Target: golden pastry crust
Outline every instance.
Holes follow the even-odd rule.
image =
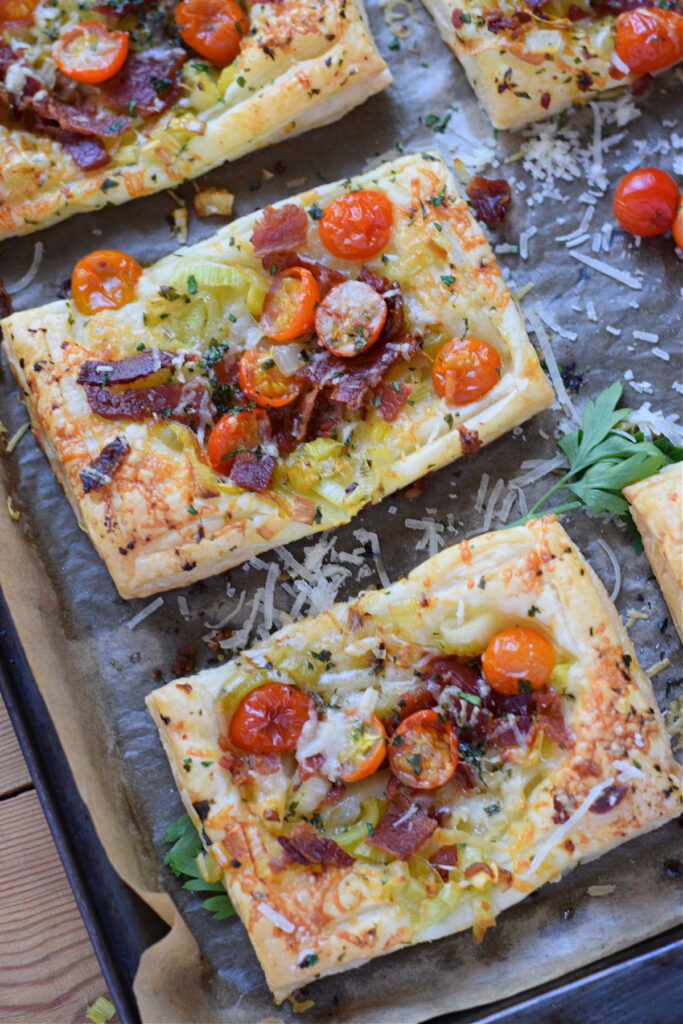
[[[501,129],[516,128],[559,112],[574,104],[584,104],[607,92],[632,84],[637,75],[609,74],[613,66],[616,16],[588,17],[575,22],[541,20],[534,10],[523,3],[503,2],[491,5],[459,0],[422,0],[434,19],[441,36],[458,58],[479,101],[495,127]],[[496,13],[508,18],[509,25],[490,32],[488,23]],[[518,23],[514,15],[528,10],[530,20]],[[456,29],[453,18],[458,20],[457,12],[466,17]]]
[[[102,170],[83,172],[59,142],[12,126],[0,126],[0,238],[29,233],[77,213],[117,204],[173,186],[254,150],[333,122],[392,82],[392,77],[370,34],[362,0],[282,0],[278,3],[249,3],[252,32],[244,39],[231,82],[219,102],[200,110],[175,104],[169,111],[142,124],[133,143],[126,141],[124,154]],[[184,70],[185,97],[196,84],[195,61],[189,61]]]
[[[624,488],[623,493],[629,502],[631,514],[641,535],[646,554],[661,588],[680,638],[683,643],[683,463],[676,463],[663,468],[658,474]]]
[[[493,923],[496,914],[578,863],[660,825],[680,813],[680,779],[649,679],[641,670],[625,630],[602,585],[553,516],[520,527],[483,535],[441,552],[384,591],[366,593],[317,617],[290,625],[231,663],[167,685],[148,695],[147,705],[157,724],[186,808],[223,869],[223,881],[245,926],[277,1000],[314,978],[354,967],[402,946],[437,938],[475,925],[475,937]],[[387,696],[421,686],[412,668],[443,652],[454,623],[474,623],[480,652],[500,627],[526,623],[552,641],[559,663],[551,679],[573,738],[562,746],[547,740],[507,751],[504,772],[482,759],[474,789],[441,788],[438,806],[452,806],[452,821],[427,842],[458,841],[457,880],[425,888],[415,904],[416,867],[399,860],[368,857],[366,844],[357,845],[351,867],[282,866],[276,834],[289,826],[273,823],[278,777],[272,774],[245,798],[230,771],[220,765],[230,713],[224,704],[252,673],[252,687],[267,679],[291,682],[339,706],[367,704],[368,691],[377,691],[377,715]],[[384,660],[354,685],[348,682],[373,640]],[[313,655],[324,646],[325,668]],[[406,682],[394,681],[404,665]]]
[[[190,349],[199,342],[182,334],[188,324],[172,311],[193,309],[189,294],[169,301],[159,295],[174,282],[179,290],[198,260],[232,266],[251,281],[268,280],[248,241],[259,212],[238,220],[202,243],[174,254],[145,270],[139,284],[137,300],[118,310],[83,318],[69,301],[19,313],[2,322],[5,351],[25,397],[36,434],[81,521],[124,597],[138,597],[186,584],[248,560],[254,554],[349,520],[364,503],[379,499],[459,457],[470,444],[487,443],[551,403],[552,394],[490,248],[440,156],[409,156],[347,182],[324,186],[287,201],[310,211],[358,185],[384,189],[394,205],[394,231],[383,257],[368,261],[374,273],[397,275],[403,289],[407,330],[416,330],[437,347],[447,338],[470,332],[495,346],[502,358],[501,378],[481,400],[456,408],[436,396],[431,381],[431,363],[424,351],[397,368],[403,378],[416,382],[411,401],[392,423],[385,423],[376,410],[348,422],[354,431],[354,450],[339,453],[340,468],[352,474],[359,505],[332,504],[320,496],[304,498],[317,513],[297,517],[297,495],[278,487],[262,494],[240,489],[197,463],[193,440],[170,446],[159,422],[110,421],[93,414],[76,377],[86,358],[112,359],[133,354],[139,345],[179,346],[168,334],[171,323]],[[118,436],[132,449],[109,484],[86,495],[80,475],[98,453]],[[321,246],[313,218],[302,255],[357,275],[358,265],[334,259]],[[235,290],[224,289],[206,298],[222,311],[221,331],[233,330],[226,318]],[[240,301],[238,329],[259,333],[257,323]],[[211,332],[202,326],[200,356]],[[234,345],[244,349],[246,339],[238,333]]]

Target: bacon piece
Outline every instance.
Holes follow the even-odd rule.
[[[299,765],[299,777],[302,782],[314,775],[322,765],[325,759],[323,753],[319,753],[307,758]]]
[[[81,470],[79,474],[86,495],[91,491],[99,491],[108,483],[130,450],[130,446],[124,438],[116,437],[104,447],[98,456],[88,466]]]
[[[575,738],[565,723],[562,708],[562,699],[558,694],[550,692],[536,692],[534,696],[534,704],[537,712],[535,722],[537,729],[544,731],[547,737],[564,748],[572,748],[575,742]]]
[[[128,58],[120,71],[99,88],[103,102],[119,113],[133,115],[146,119],[157,115],[171,107],[181,95],[182,88],[178,80],[178,73],[188,56],[184,49],[174,48],[169,50],[155,49]]]
[[[419,336],[412,335],[393,341],[377,342],[363,353],[348,359],[332,356],[323,356],[317,363],[312,362],[305,367],[302,375],[307,376],[309,371],[315,380],[319,374],[324,378],[319,382],[330,386],[330,400],[342,403],[349,409],[356,410],[360,408],[369,391],[377,387],[385,373],[398,361],[409,357],[419,349],[421,340]]]
[[[84,385],[88,402],[92,411],[106,419],[115,420],[125,418],[140,422],[155,415],[192,425],[200,423],[204,415],[204,406],[208,400],[208,390],[203,381],[196,380],[185,384],[168,384],[145,388],[133,388],[115,392],[107,388],[90,384]],[[212,404],[208,402],[209,411],[213,410]]]
[[[314,276],[321,292],[321,298],[325,297],[334,286],[348,280],[348,276],[342,272],[320,263],[303,258],[294,252],[275,253],[272,257],[264,257],[263,261],[266,269],[270,271],[274,265],[278,272],[296,266],[306,269]]]
[[[402,694],[398,699],[396,709],[383,716],[382,722],[388,735],[393,733],[401,721],[418,711],[435,707],[438,702],[442,686],[431,680],[427,680],[424,685],[419,686]]]
[[[81,365],[77,379],[79,384],[102,385],[127,384],[138,380],[152,373],[161,368],[170,366],[177,355],[173,353],[155,348],[147,348],[130,356],[117,360],[87,360]]]
[[[404,307],[400,285],[374,273],[364,266],[357,279],[367,284],[384,297],[387,305],[387,318],[378,341],[386,341],[394,339],[401,334],[404,324]],[[387,293],[395,293],[388,296]]]
[[[474,206],[477,216],[487,224],[496,224],[505,221],[509,204],[511,199],[511,192],[509,184],[505,179],[488,179],[477,174],[470,180],[466,191]]]
[[[470,458],[476,457],[482,445],[481,440],[477,431],[468,429],[463,425],[459,425],[458,430],[460,437],[463,454]]]
[[[86,108],[70,105],[59,100],[52,94],[46,92],[46,96],[27,98],[24,102],[30,105],[35,113],[43,119],[56,122],[61,129],[81,135],[103,138],[113,138],[122,134],[130,128],[131,124],[129,118],[99,113]]]
[[[451,17],[452,24],[455,29],[457,29],[461,27],[463,23],[463,11],[458,8],[453,10]]]
[[[428,859],[429,863],[435,868],[443,881],[448,882],[451,873],[446,869],[449,867],[456,867],[458,864],[458,854],[457,845],[452,844],[442,846],[433,854]]]
[[[276,461],[272,455],[258,455],[251,452],[239,452],[236,456],[230,474],[231,481],[245,490],[260,492],[267,490],[270,486]]]
[[[276,773],[281,768],[281,761],[279,755],[269,755],[247,754],[238,755],[235,751],[229,749],[218,759],[219,766],[230,772],[235,785],[242,786],[251,782],[254,775],[268,775]]]
[[[589,5],[594,12],[599,16],[605,16],[606,14],[617,15],[621,13],[643,7],[652,7],[659,6],[656,0],[589,0]],[[669,9],[680,13],[681,9],[679,4],[670,4]]]
[[[521,33],[521,25],[531,21],[531,15],[524,11],[517,11],[511,17],[504,15],[499,8],[492,8],[484,11],[484,16],[487,23],[487,29],[491,32],[496,34],[510,29],[511,38],[517,39]],[[529,6],[537,6],[530,3]]]
[[[287,836],[279,836],[278,841],[293,862],[305,865],[317,865],[326,866],[349,867],[354,863],[354,858],[344,850],[333,840],[319,835],[313,826],[307,823],[301,822],[295,825]]]
[[[388,788],[389,805],[383,817],[375,828],[374,833],[365,840],[367,844],[396,856],[399,860],[405,860],[415,852],[431,835],[437,826],[437,822],[424,808],[417,794],[400,788],[391,793]]]
[[[386,422],[393,422],[404,408],[413,389],[413,385],[405,382],[398,382],[383,380],[380,385],[378,391],[379,403],[378,407],[380,415]]]
[[[306,212],[299,206],[289,203],[277,208],[268,206],[261,217],[256,223],[252,232],[251,241],[254,248],[255,255],[263,260],[266,269],[270,269],[270,257],[280,253],[291,253],[305,244],[308,230],[308,218]]]
[[[568,19],[573,23],[591,16],[590,13],[576,4],[571,4],[568,10]]]
[[[492,878],[494,877],[493,869],[486,862],[475,862],[467,866],[464,872],[464,876],[467,880],[478,873],[483,872],[487,874]]]
[[[607,813],[620,803],[628,791],[628,785],[611,785],[590,805],[589,810],[594,813],[599,814],[603,814]]]

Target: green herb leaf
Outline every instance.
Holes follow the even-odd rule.
[[[211,892],[217,894],[202,902],[202,907],[211,911],[214,920],[221,920],[236,914],[221,882],[211,883],[202,878],[196,863],[196,857],[204,850],[195,826],[186,812],[167,828],[164,837],[166,842],[173,844],[165,858],[164,863],[169,866],[178,878],[187,877],[182,887],[190,891]]]
[[[92,1005],[88,1006],[86,1012],[86,1017],[94,1024],[107,1024],[116,1015],[116,1007],[104,996],[99,996]]]

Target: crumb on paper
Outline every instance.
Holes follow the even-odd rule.
[[[313,999],[309,999],[299,1000],[296,993],[292,993],[288,998],[294,1013],[302,1013],[312,1008],[315,1004]]]
[[[590,897],[601,897],[609,895],[616,890],[616,886],[613,884],[605,884],[603,885],[592,885],[588,887],[587,892]]]
[[[233,211],[234,195],[225,188],[208,188],[206,189],[197,189],[194,198],[194,204],[195,212],[198,217],[219,216],[231,216]]]
[[[6,453],[11,454],[28,430],[30,424],[27,422],[15,432],[15,433],[6,443]],[[7,429],[3,427],[0,433],[7,433]]]
[[[171,228],[171,237],[175,237],[181,245],[185,245],[188,238],[188,217],[187,208],[184,200],[180,199],[176,201],[180,204],[174,208],[169,215],[169,221]]]
[[[13,507],[12,497],[8,494],[7,501],[7,506],[9,514],[12,520],[16,521],[20,519],[21,513]]]
[[[626,629],[630,630],[636,621],[649,619],[649,614],[645,613],[645,609],[641,610],[631,607],[626,610],[624,624]]]
[[[670,662],[669,658],[665,657],[655,663],[648,669],[645,670],[647,676],[651,678],[670,666]]]

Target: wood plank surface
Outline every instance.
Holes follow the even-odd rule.
[[[31,784],[31,779],[4,704],[0,697],[0,797],[12,794]]]
[[[35,791],[31,789],[0,801],[0,1021],[4,1024],[70,1024],[75,1020],[83,1020],[86,1006],[108,991]]]

